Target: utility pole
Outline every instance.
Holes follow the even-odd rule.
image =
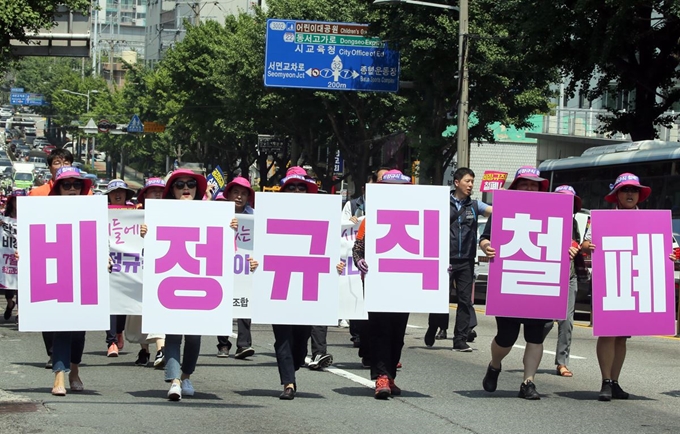
[[[468,64],[468,0],[459,0],[459,7],[459,90],[457,141],[457,167],[469,167],[469,149],[468,132],[469,110],[468,91],[469,87]]]

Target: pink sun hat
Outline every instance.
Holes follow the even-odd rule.
[[[143,188],[138,192],[137,199],[138,203],[144,205],[145,197],[146,192],[151,188],[157,187],[165,189],[166,183],[162,178],[155,177],[153,178],[148,178]]]
[[[574,197],[574,212],[578,212],[582,207],[582,201],[580,197],[576,193],[573,187],[569,185],[562,185],[555,188],[555,193],[567,194]]]
[[[254,208],[255,193],[251,186],[250,182],[245,177],[240,176],[236,177],[230,182],[225,186],[223,196],[225,201],[229,193],[229,190],[237,185],[245,188],[249,191],[249,195],[248,202],[251,207]]]
[[[318,193],[318,187],[311,177],[308,176],[306,170],[303,168],[298,166],[294,166],[287,169],[286,177],[282,179],[281,184],[281,191],[285,191],[288,185],[297,181],[304,181],[307,185],[307,193]]]
[[[514,179],[511,184],[508,188],[508,190],[515,190],[519,181],[523,179],[538,182],[540,186],[540,191],[547,192],[549,189],[549,180],[544,178],[540,177],[540,171],[536,167],[530,166],[521,166],[517,171]]]
[[[388,171],[384,173],[379,183],[392,184],[411,184],[411,178],[405,175],[400,171],[396,169]]]
[[[205,177],[190,170],[186,169],[179,169],[172,172],[169,178],[167,179],[165,188],[163,194],[163,198],[171,198],[171,190],[175,181],[179,178],[184,176],[192,178],[197,181],[197,189],[196,193],[195,200],[203,200],[203,198],[207,189],[207,181]]]
[[[631,186],[636,187],[640,190],[638,202],[642,202],[648,198],[651,193],[651,188],[640,184],[639,177],[631,173],[624,173],[618,176],[614,184],[610,184],[610,193],[606,195],[604,199],[608,202],[613,203],[618,203],[617,193],[620,188],[627,186]]]

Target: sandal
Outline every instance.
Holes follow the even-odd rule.
[[[558,376],[567,377],[573,377],[573,373],[568,369],[566,365],[558,365],[556,368],[556,373]]]

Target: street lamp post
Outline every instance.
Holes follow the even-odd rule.
[[[99,91],[97,90],[88,90],[87,94],[71,91],[66,89],[62,89],[62,93],[63,92],[76,95],[85,96],[87,99],[86,111],[89,113],[90,101],[90,93],[99,93]]]
[[[468,31],[468,0],[459,0],[459,7],[417,0],[376,0],[372,3],[376,5],[389,4],[412,4],[416,5],[440,8],[450,10],[455,10],[459,12],[459,62],[458,66],[459,94],[457,113],[457,167],[469,167],[469,154],[468,127],[469,115],[468,92],[469,87],[468,64],[468,45],[467,41]]]

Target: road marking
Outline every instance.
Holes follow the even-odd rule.
[[[407,324],[407,328],[411,328],[420,329],[426,328],[424,327],[418,326]]]
[[[374,388],[374,382],[370,380],[352,373],[336,367],[331,366],[323,369],[331,373],[350,380],[357,383],[372,389]]]
[[[574,359],[578,359],[585,360],[586,358],[584,357],[572,355],[569,356],[569,357]],[[552,355],[556,355],[556,353],[548,350],[543,350],[544,353]],[[516,344],[512,347],[523,349],[525,349],[525,346],[524,346]]]
[[[326,371],[335,375],[342,377],[359,384],[374,389],[374,383],[373,381],[357,375],[342,369],[332,366],[320,369],[323,371]],[[305,359],[306,364],[310,364],[308,363],[311,362],[311,359],[308,355]]]

